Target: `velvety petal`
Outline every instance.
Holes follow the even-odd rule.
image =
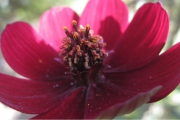
[[[126,28],[128,21],[128,10],[126,5],[123,1],[119,0],[102,0],[104,1],[98,0],[90,0],[84,10],[80,19],[80,25],[81,23],[84,27],[87,24],[89,24],[94,32],[95,36],[96,35],[98,34],[102,36],[107,44],[106,49],[110,51],[119,39],[121,35],[124,31]]]
[[[85,87],[80,87],[75,90],[68,96],[63,100],[61,102],[57,107],[50,111],[46,113],[42,114],[39,115],[34,117],[33,119],[83,119],[84,111],[84,106],[86,91]]]
[[[122,115],[122,114],[126,114],[133,111],[134,109],[147,102],[153,94],[154,95],[157,91],[157,87],[155,90],[151,90],[145,93],[133,92],[122,89],[114,84],[113,84],[106,82],[102,82],[95,85],[90,85],[89,89],[88,90],[86,101],[85,112],[84,118],[87,119],[93,119],[97,117],[105,119],[111,119],[117,115],[118,113]],[[113,111],[108,111],[111,110]]]
[[[165,42],[167,37],[169,26],[169,19],[167,14],[165,10],[161,7],[160,3],[147,3],[138,10],[132,21],[128,27],[126,31],[122,37],[122,40],[117,43],[117,46],[112,55],[107,59],[106,64],[108,64],[115,68],[117,68],[117,66],[120,71],[124,71],[131,70],[137,68],[139,68],[149,63],[159,55],[159,53],[164,45]]]
[[[49,79],[55,79],[61,77],[61,75],[64,75],[65,67],[59,62],[55,60],[55,58],[59,58],[59,53],[55,52],[51,47],[43,42],[43,40],[29,24],[22,22],[17,22],[6,26],[8,27],[3,31],[1,38],[1,46],[2,52],[6,60],[11,67],[17,72],[23,76],[34,79],[44,79],[42,80]]]
[[[36,114],[43,113],[50,110],[58,105],[62,99],[63,99],[75,88],[75,84],[73,84],[73,80],[67,79],[55,81],[42,81],[44,82],[39,81],[29,80],[17,78],[5,75],[0,73],[0,102],[1,102],[8,106],[21,112],[32,114]]]
[[[152,97],[151,102],[157,101],[165,97],[170,93],[179,85],[180,79],[180,43],[177,44],[170,49],[161,55],[149,65],[143,68],[135,70],[134,71],[121,73],[117,71],[113,73],[106,74],[106,79],[113,83],[117,85],[121,88],[128,90],[126,91],[142,92],[147,91],[155,87],[160,85],[162,86],[162,90]],[[110,71],[113,72],[113,71],[114,70]]]
[[[160,86],[158,87],[157,87],[147,92],[142,93],[138,93],[136,96],[129,100],[128,100],[124,103],[120,103],[113,106],[108,109],[103,111],[97,118],[98,119],[111,119],[117,116],[119,116],[130,113],[137,108],[142,105],[148,102],[150,98],[158,92],[161,88]]]
[[[78,21],[79,17],[78,16],[72,9],[64,7],[56,7],[58,8],[53,8],[45,12],[42,16],[40,20],[40,33],[44,36],[46,43],[47,43],[57,51],[61,51],[60,50],[59,48],[62,43],[61,41],[63,37],[66,37],[66,34],[64,32],[63,27],[66,26],[70,29],[68,30],[72,30],[72,20],[74,20]]]

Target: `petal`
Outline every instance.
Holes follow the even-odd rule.
[[[125,90],[120,88],[114,84],[112,84],[107,82],[103,82],[95,85],[91,85],[88,90],[86,101],[85,111],[85,115],[84,118],[87,119],[93,119],[97,117],[102,119],[111,119],[114,117],[120,112],[119,114],[126,114],[131,112],[138,107],[143,104],[147,102],[148,102],[149,98],[157,92],[156,87],[155,90],[149,91],[145,93],[131,92]],[[108,111],[111,110],[113,111]]]
[[[39,79],[43,80],[48,79],[54,79],[59,77],[63,74],[65,70],[64,66],[57,61],[56,62],[55,58],[59,57],[58,53],[54,51],[51,47],[45,44],[42,39],[31,26],[26,23],[22,22],[17,22],[6,26],[6,28],[3,32],[1,38],[1,44],[2,52],[6,60],[11,67],[17,72],[23,76],[34,79]]]
[[[40,27],[39,25],[40,32],[45,39],[46,43],[47,43],[53,48],[57,51],[60,51],[59,47],[61,44],[61,42],[62,38],[66,36],[63,30],[63,27],[66,26],[70,29],[68,30],[72,30],[72,20],[74,20],[78,21],[79,17],[78,16],[72,9],[64,7],[65,8],[59,7],[55,8],[53,8],[47,11],[41,16],[40,21]]]
[[[134,71],[121,73],[117,72],[106,74],[106,79],[113,83],[117,85],[121,88],[128,90],[128,91],[141,92],[147,91],[157,86],[162,86],[162,90],[159,92],[154,96],[152,98],[150,102],[152,102],[160,100],[167,96],[170,93],[179,85],[180,79],[180,43],[179,43],[161,55],[149,65],[143,68],[135,70]]]
[[[50,111],[46,113],[36,116],[33,118],[31,119],[83,119],[84,109],[84,104],[85,100],[86,90],[84,87],[80,87],[75,90],[68,96],[62,101],[61,102],[57,107]]]
[[[123,1],[119,0],[102,0],[104,1],[98,0],[90,0],[84,10],[80,19],[80,24],[84,25],[89,24],[94,32],[95,36],[96,35],[98,34],[102,36],[107,44],[106,50],[111,50],[116,43],[119,38],[126,28],[128,21],[128,9],[126,5]]]
[[[128,100],[124,103],[123,104],[121,103],[115,105],[106,110],[105,110],[101,113],[100,114],[97,118],[98,119],[111,119],[117,116],[119,116],[130,113],[135,110],[135,109],[148,102],[150,98],[158,92],[161,88],[160,85],[159,87],[157,87],[147,92],[142,93],[138,93],[136,96],[129,100]]]
[[[74,89],[75,85],[72,85],[73,80],[62,80],[47,82],[49,81],[38,82],[40,81],[29,80],[17,78],[6,75],[0,73],[0,102],[1,102],[10,107],[24,113],[32,114],[43,113],[50,110],[59,104],[62,99],[63,99]]]
[[[165,42],[168,34],[169,24],[169,19],[167,14],[165,10],[161,7],[160,3],[155,3],[157,4],[151,3],[147,3],[139,9],[133,19],[123,36],[122,35],[122,40],[118,43],[116,48],[113,53],[112,56],[109,56],[109,61],[108,58],[106,64],[108,64],[115,68],[118,67],[118,69],[122,71],[126,71],[134,69],[139,68],[149,63],[159,55],[159,53],[164,45]],[[115,59],[118,62],[114,62]]]

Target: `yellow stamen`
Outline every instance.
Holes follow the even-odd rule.
[[[68,31],[68,30],[67,26],[64,26],[63,29],[64,31]]]
[[[72,23],[73,25],[77,25],[77,21],[73,20]]]

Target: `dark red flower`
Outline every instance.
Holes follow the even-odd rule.
[[[57,119],[62,118],[84,119],[103,118],[112,118],[118,115],[126,114],[131,112],[141,105],[150,102],[154,102],[160,100],[166,96],[178,86],[180,79],[180,42],[159,56],[159,54],[166,41],[169,27],[169,20],[166,12],[159,3],[148,3],[144,5],[138,10],[130,24],[128,24],[128,11],[126,5],[120,0],[90,0],[80,18],[74,11],[69,8],[53,8],[43,14],[40,20],[40,30],[38,33],[28,24],[24,22],[16,22],[7,26],[3,32],[1,38],[1,47],[4,57],[10,66],[18,73],[27,79],[17,78],[0,73],[0,101],[6,105],[21,112],[31,114],[38,114],[35,118]],[[77,28],[76,21],[87,28]],[[104,52],[100,46],[105,42],[107,45]],[[67,38],[62,29],[66,24],[65,32],[68,36]],[[59,53],[63,56],[66,64],[60,58]],[[90,28],[94,31],[94,36],[89,32]],[[67,59],[71,53],[73,57]],[[75,30],[75,32],[68,31],[67,28],[70,30]],[[105,41],[100,37],[95,35],[101,35]],[[76,20],[72,25],[71,20]],[[82,42],[85,37],[87,41]],[[60,42],[63,38],[64,43]],[[108,52],[109,56],[105,58]],[[70,70],[65,67],[69,66]],[[61,50],[58,46],[62,46]],[[111,65],[111,68],[106,67]],[[82,30],[81,32],[76,29]]]

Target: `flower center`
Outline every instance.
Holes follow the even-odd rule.
[[[107,56],[108,54],[101,48],[104,48],[106,45],[107,44],[103,42],[103,38],[101,36],[97,35],[93,35],[93,31],[91,30],[90,29],[90,25],[87,24],[85,28],[81,26],[78,30],[77,23],[74,19],[72,22],[72,24],[74,29],[72,31],[68,31],[68,29],[65,25],[64,30],[66,34],[68,36],[62,39],[62,44],[60,56],[64,57],[63,58],[64,63],[69,67],[71,73],[73,73],[77,79],[82,79],[79,81],[83,81],[81,82],[84,86],[84,84],[89,84],[93,82],[97,81],[97,79],[101,79],[102,70],[103,66],[103,61]]]

